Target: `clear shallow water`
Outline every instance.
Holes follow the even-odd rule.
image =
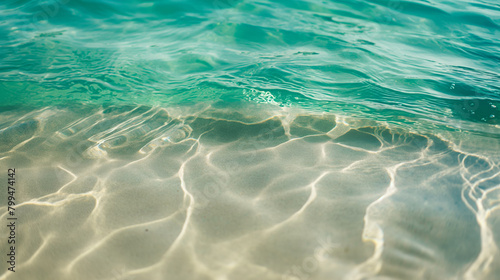
[[[500,6],[496,1],[395,1],[382,0],[362,1],[251,1],[226,0],[206,1],[95,1],[62,0],[58,1],[2,1],[0,33],[2,68],[0,79],[4,92],[1,97],[4,104],[27,103],[35,104],[74,101],[168,104],[215,100],[253,100],[257,97],[245,92],[251,90],[270,92],[266,99],[282,104],[336,112],[348,112],[393,121],[398,117],[420,118],[454,126],[456,120],[495,124],[499,123]],[[17,94],[27,90],[31,94]]]
[[[498,207],[500,179],[499,105],[500,7],[495,1],[181,1],[4,1],[0,5],[0,161],[2,168],[19,168],[20,245],[17,274],[4,273],[0,279],[496,279],[500,276]],[[4,193],[0,205],[5,209]]]
[[[3,273],[2,279],[357,279],[496,279],[500,272],[498,247],[500,182],[499,141],[474,135],[447,135],[447,139],[431,135],[421,135],[380,125],[368,120],[347,119],[328,114],[314,114],[272,106],[240,104],[204,106],[200,105],[171,108],[140,106],[68,106],[18,110],[1,113],[4,128],[0,133],[0,161],[3,167],[15,167],[17,171],[18,255],[17,273]]]

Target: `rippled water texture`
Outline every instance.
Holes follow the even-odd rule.
[[[0,239],[0,279],[97,279],[220,280],[443,279],[500,280],[500,83],[500,5],[494,0],[447,1],[437,0],[391,1],[387,0],[293,1],[199,0],[138,1],[98,0],[3,0],[0,6],[0,173],[16,167],[17,255],[16,273],[7,272],[6,254],[9,248],[5,238]],[[7,217],[7,195],[3,188],[0,195],[0,216],[3,225]]]
[[[5,128],[1,131],[0,161],[3,166],[18,167],[17,195],[20,224],[18,231],[18,272],[2,275],[6,279],[494,279],[500,274],[500,256],[498,251],[500,176],[499,142],[476,136],[442,139],[436,136],[414,134],[364,121],[344,119],[327,114],[312,114],[244,105],[238,109],[213,106],[165,109],[141,106],[77,107],[30,109],[2,113]]]
[[[340,111],[366,115],[388,120],[398,117],[416,117],[452,126],[459,120],[495,124],[499,123],[500,6],[495,0],[451,1],[396,1],[382,0],[304,1],[176,0],[149,2],[137,1],[94,1],[72,0],[44,1],[8,1],[2,1],[0,35],[2,46],[0,80],[4,92],[0,98],[3,103],[52,103],[70,100],[102,102],[177,103],[219,99],[226,100],[256,99],[244,90],[269,91],[268,99],[283,105],[294,105],[336,112]]]

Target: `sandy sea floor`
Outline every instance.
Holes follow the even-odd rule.
[[[493,138],[445,132],[431,134],[412,132],[391,125],[278,107],[197,105],[189,108],[162,108],[158,107],[69,105],[38,108],[18,108],[0,113],[0,163],[3,181],[7,168],[16,168],[17,257],[15,274],[8,272],[6,262],[1,262],[2,279],[279,279],[498,279],[500,264],[498,248],[500,225],[500,190],[499,141]],[[1,191],[1,220],[7,219],[6,193]],[[2,254],[8,250],[7,243],[2,240],[0,247]]]

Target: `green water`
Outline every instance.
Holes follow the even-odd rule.
[[[210,0],[127,1],[107,0],[5,0],[0,3],[0,164],[1,182],[7,182],[6,170],[16,167],[16,272],[9,271],[7,238],[1,240],[0,279],[156,279],[319,280],[342,279],[500,279],[500,206],[500,5],[493,0],[410,0],[272,1]],[[0,219],[7,222],[8,193],[2,190],[0,197]]]
[[[97,103],[171,104],[219,100],[261,100],[260,95],[248,94],[253,90],[268,92],[266,98],[284,106],[295,106],[337,112],[346,112],[390,120],[400,117],[413,117],[456,126],[455,120],[494,124],[498,124],[500,79],[498,74],[500,7],[493,1],[308,1],[247,1],[227,0],[205,1],[91,1],[61,0],[57,1],[3,1],[1,10],[2,22],[0,29],[2,47],[0,79],[3,90],[1,98],[2,104],[51,104],[69,101],[79,101]]]

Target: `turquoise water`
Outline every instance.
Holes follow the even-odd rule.
[[[56,1],[2,1],[1,13],[0,40],[2,46],[0,80],[3,89],[2,104],[51,104],[55,102],[78,101],[97,103],[173,104],[204,101],[223,100],[273,101],[284,106],[295,106],[335,112],[344,112],[397,122],[398,118],[416,118],[453,126],[456,120],[479,123],[498,124],[499,117],[500,5],[494,1],[268,1],[217,0],[213,1],[95,1],[60,0]],[[269,92],[264,98],[252,90]]]
[[[493,0],[425,0],[393,1],[389,0],[289,1],[204,0],[130,1],[106,0],[4,0],[0,4],[0,169],[17,168],[16,201],[18,220],[16,273],[8,271],[9,264],[1,258],[0,279],[177,279],[298,280],[364,279],[500,279],[500,4]],[[0,219],[7,221],[7,197],[4,191],[0,196]],[[11,249],[1,240],[1,255]]]

